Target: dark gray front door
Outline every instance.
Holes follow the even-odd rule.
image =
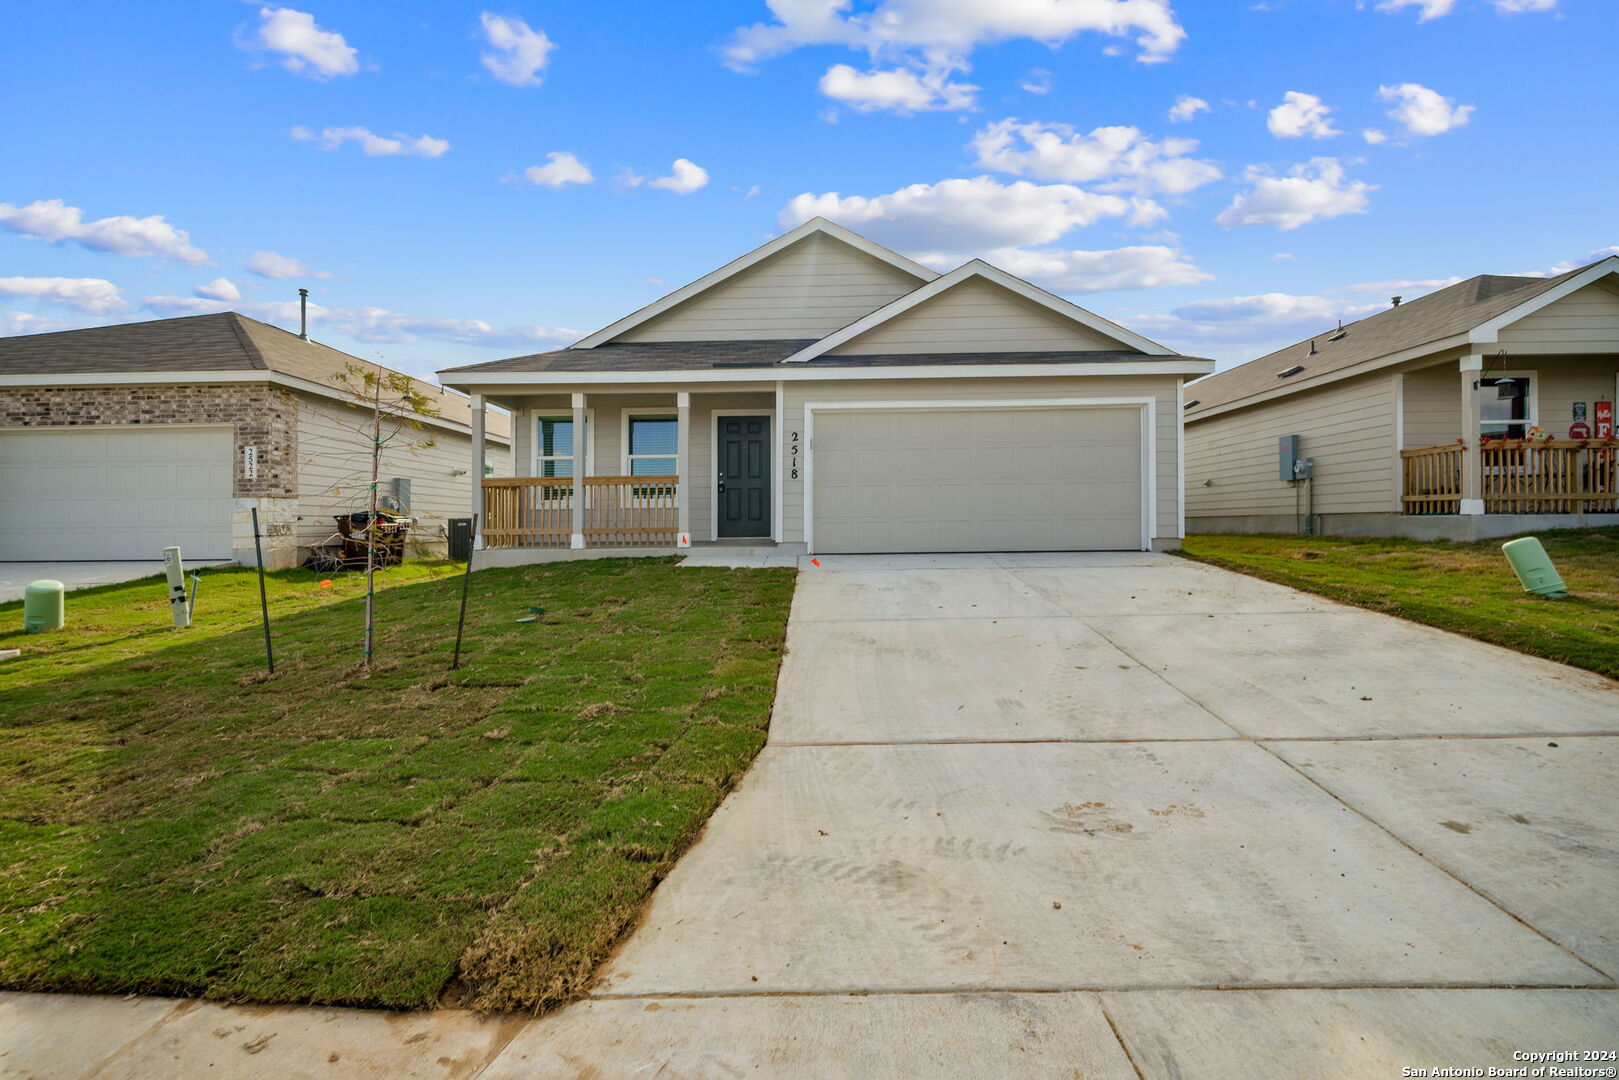
[[[771,419],[767,416],[722,416],[717,419],[718,458],[719,466],[717,479],[718,537],[768,537],[771,532],[771,504],[769,452]]]

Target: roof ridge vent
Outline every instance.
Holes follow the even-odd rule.
[[[1343,339],[1347,333],[1340,318],[1337,322],[1337,331],[1328,338],[1328,342],[1334,342]]]
[[[1294,365],[1276,373],[1278,378],[1289,378],[1305,370],[1304,365]]]

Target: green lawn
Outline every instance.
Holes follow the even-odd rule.
[[[450,563],[416,563],[380,574],[378,665],[360,671],[361,576],[340,574],[326,591],[307,570],[270,576],[278,672],[264,675],[255,576],[239,570],[204,571],[195,628],[172,631],[162,582],[152,580],[69,594],[66,630],[24,637],[18,604],[0,605],[0,648],[24,648],[22,659],[0,664],[0,985],[15,989],[162,993],[242,1000],[426,1007],[447,1001],[484,1009],[538,1009],[575,997],[764,740],[793,585],[792,570],[677,569],[672,560],[632,558],[485,571],[474,574],[462,670],[448,671],[461,578]],[[547,610],[537,623],[517,624],[530,604]]]
[[[1563,530],[1538,534],[1571,590],[1570,599],[1548,600],[1525,594],[1500,550],[1500,542],[1462,543],[1260,535],[1196,535],[1185,538],[1182,555],[1201,561],[1619,678],[1619,531]]]

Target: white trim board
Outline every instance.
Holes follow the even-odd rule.
[[[767,441],[772,457],[769,469],[771,480],[772,515],[770,540],[780,543],[780,501],[778,459],[779,459],[777,409],[746,409],[714,410],[710,412],[711,466],[709,475],[710,499],[710,517],[709,540],[714,541],[721,539],[718,534],[718,447],[719,441],[718,422],[721,417],[743,417],[764,416],[769,418],[769,435]]]
[[[758,384],[753,388],[767,393],[774,381],[817,381],[1016,378],[1092,376],[1201,376],[1212,372],[1215,361],[1175,356],[1158,359],[1145,355],[1139,360],[1040,364],[945,364],[937,365],[776,367],[772,369],[713,369],[665,371],[440,372],[446,387],[502,387],[519,393],[531,386],[584,386],[626,384],[692,384],[742,382]]]
[[[939,277],[937,272],[896,253],[822,217],[815,217],[738,258],[576,342],[572,348],[592,348],[610,341],[805,239],[818,234],[833,238],[924,283]]]
[[[1150,356],[1174,355],[1169,349],[979,259],[975,259],[860,318],[782,360],[784,364],[801,363],[827,354],[856,338],[970,280],[981,279],[1002,287],[1060,317],[1079,324]]]
[[[927,401],[912,400],[858,402],[808,402],[804,403],[803,532],[807,553],[815,554],[813,535],[814,447],[814,412],[866,412],[900,410],[994,409],[1001,410],[1065,408],[1133,407],[1141,410],[1142,481],[1142,551],[1149,551],[1157,530],[1156,423],[1156,398],[1151,396],[1121,397]]]

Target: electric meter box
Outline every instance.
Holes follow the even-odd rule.
[[[1300,459],[1300,453],[1302,442],[1299,435],[1282,435],[1278,441],[1279,465],[1279,479],[1285,482],[1292,482],[1299,478],[1296,468]]]

